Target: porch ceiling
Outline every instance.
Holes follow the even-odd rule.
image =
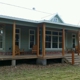
[[[66,25],[53,24],[46,23],[46,27],[49,28],[62,29],[64,28],[65,30],[78,31],[79,31],[79,27],[73,26],[74,27]]]

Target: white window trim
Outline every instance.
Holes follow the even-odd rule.
[[[53,22],[57,22],[58,22],[58,18],[55,17],[53,20]],[[55,20],[56,20],[57,21],[55,21]]]
[[[34,45],[35,43],[35,30],[33,29],[29,29],[29,49],[33,49],[31,48],[30,47],[30,35],[34,35]],[[34,34],[30,34],[30,30],[34,31]]]
[[[0,48],[0,50],[3,50],[3,40],[4,42],[3,38],[4,32],[3,28],[0,28],[3,30],[2,39],[2,48]]]
[[[21,29],[19,28],[15,28],[19,30],[19,33],[14,33],[17,34],[19,35],[19,48],[21,48]]]
[[[47,30],[45,31],[45,35],[51,36],[52,36],[52,31],[53,30]],[[47,31],[51,31],[51,35],[50,34],[46,34],[46,32]],[[51,48],[46,48],[47,51],[49,49],[49,50],[53,48],[51,47]],[[52,46],[52,37],[51,38],[51,46]],[[46,38],[45,41],[46,43]],[[48,42],[48,41],[47,40],[47,42]],[[46,46],[45,45],[45,47],[46,47]]]

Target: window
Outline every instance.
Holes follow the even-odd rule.
[[[19,45],[20,41],[20,29],[18,27],[16,30],[16,39],[15,44],[19,46],[21,45]]]
[[[35,36],[35,31],[34,30],[30,30],[29,35],[30,33],[30,45],[29,45],[31,49],[33,47],[35,39],[34,40]]]
[[[62,32],[59,32],[59,48],[62,48]]]
[[[46,31],[46,48],[62,48],[62,32],[58,31]]]
[[[46,47],[47,48],[51,48],[51,31],[46,31],[46,45],[45,43]]]
[[[54,18],[53,22],[58,22],[58,18]]]
[[[51,35],[51,31],[46,31],[47,36],[48,35]]]
[[[52,48],[62,48],[62,32],[54,31],[52,33]]]
[[[76,36],[74,33],[72,36],[72,47],[75,48]]]
[[[58,36],[52,36],[52,48],[58,48]]]
[[[51,48],[51,37],[52,36],[48,35],[46,37],[46,48]]]
[[[4,47],[2,47],[3,41],[3,29],[0,29],[0,49]]]

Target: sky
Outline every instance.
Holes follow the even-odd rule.
[[[80,0],[0,0],[0,15],[5,15],[15,17],[27,19],[34,20],[43,20],[50,16],[52,16],[57,13],[65,23],[74,24],[76,25],[80,25],[80,8],[79,10],[80,6]],[[6,3],[10,5],[2,4],[5,3]],[[11,5],[15,5],[16,6],[11,6]]]

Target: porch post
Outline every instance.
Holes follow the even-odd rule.
[[[39,25],[37,28],[37,56],[39,56]]]
[[[80,50],[80,31],[78,31],[78,56],[80,53],[79,51],[80,51],[79,48]]]
[[[65,29],[63,29],[62,32],[62,53],[63,57],[65,53],[64,47],[65,41]]]
[[[13,58],[15,55],[15,35],[16,23],[14,21],[13,26],[13,42],[12,40],[13,44],[13,48],[12,52]]]
[[[44,58],[45,55],[45,24],[43,24],[42,29],[42,54]]]

